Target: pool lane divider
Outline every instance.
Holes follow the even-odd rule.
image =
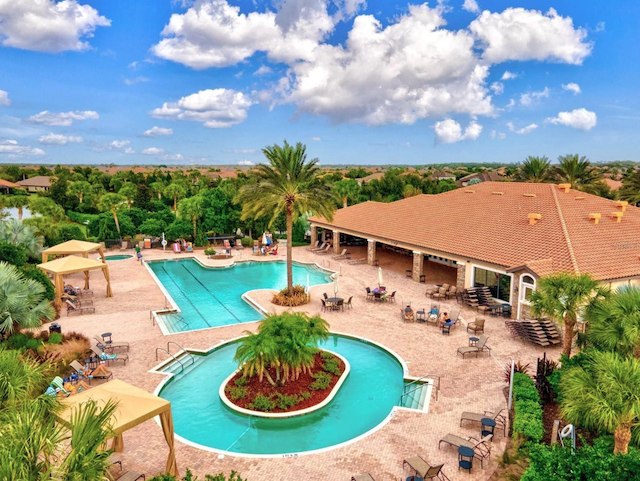
[[[165,268],[164,266],[161,266],[162,269],[171,281],[182,294],[183,296],[195,310],[209,327],[211,327],[211,326],[208,322],[205,317],[198,309],[195,305],[189,298],[184,291],[176,282],[171,275]]]

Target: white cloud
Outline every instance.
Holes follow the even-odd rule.
[[[145,83],[149,81],[149,78],[142,76],[137,76],[139,77],[131,78],[126,78],[124,79],[124,83],[129,86],[134,85],[138,83]]]
[[[315,136],[317,137],[312,137],[311,140],[316,142],[320,142],[322,140],[321,137],[319,137]]]
[[[593,32],[599,33],[605,31],[605,26],[606,26],[604,21],[601,21],[596,24],[596,26]]]
[[[253,161],[244,159],[246,160],[242,160],[238,161],[238,165],[245,166],[251,166],[256,164]]]
[[[160,156],[161,160],[168,161],[181,161],[185,158],[182,154],[178,153],[176,154],[167,154]]]
[[[0,36],[2,45],[27,50],[56,53],[69,50],[80,51],[90,48],[89,43],[83,40],[92,37],[97,26],[110,26],[111,22],[91,6],[79,4],[76,0],[66,0],[57,2],[53,0],[1,0],[0,5]]]
[[[561,17],[552,7],[545,15],[541,11],[518,8],[508,8],[500,13],[484,12],[468,26],[484,48],[483,57],[487,62],[498,63],[513,60],[526,61],[524,60],[552,61],[580,65],[591,52],[593,43],[586,41],[587,33],[584,28],[574,28],[571,17]]]
[[[538,124],[532,123],[522,128],[518,129],[517,130],[512,122],[507,122],[507,124],[506,124],[508,128],[511,132],[515,132],[516,134],[525,135],[530,133],[534,130],[538,128]]]
[[[3,106],[9,106],[11,103],[11,101],[8,96],[8,92],[4,91],[5,90],[0,90],[0,107]]]
[[[136,154],[135,150],[131,146],[131,142],[128,140],[115,140],[105,144],[99,145],[94,145],[91,149],[95,152],[115,151],[119,151],[127,154]]]
[[[155,147],[151,147],[142,150],[141,153],[145,155],[159,155],[165,153],[164,149]]]
[[[541,91],[535,91],[522,94],[520,98],[520,104],[524,106],[529,106],[533,104],[543,98],[548,98],[550,94],[550,90],[546,87]]]
[[[143,135],[147,137],[166,136],[171,135],[174,133],[172,128],[164,128],[156,126],[155,126],[150,129],[146,130]]]
[[[182,98],[176,102],[165,102],[161,108],[157,108],[150,112],[153,117],[162,119],[185,120],[203,122],[205,127],[212,128],[226,128],[243,122],[247,116],[247,109],[254,103],[249,97],[242,93],[229,89],[219,88],[203,90]]]
[[[566,84],[562,84],[562,89],[568,91],[573,92],[575,96],[576,95],[581,93],[581,89],[579,85],[576,83],[571,82],[571,83]]]
[[[29,156],[40,156],[45,155],[45,152],[41,149],[25,145],[21,145],[15,140],[5,140],[0,142],[0,154],[8,154],[12,157]]]
[[[490,133],[490,138],[492,139],[496,139],[503,140],[507,137],[505,133],[501,132],[497,132],[496,130],[492,130]]]
[[[504,91],[504,84],[500,82],[493,82],[490,87],[491,90],[497,95],[499,95],[503,93]]]
[[[478,138],[482,130],[482,126],[475,121],[470,122],[469,124],[463,132],[460,124],[452,119],[445,119],[445,120],[437,122],[434,127],[436,136],[436,142],[441,143],[455,143],[464,140],[474,140]]]
[[[480,9],[478,5],[476,0],[464,0],[464,2],[462,8],[467,11],[473,13],[480,13]]]
[[[597,122],[597,116],[595,112],[589,111],[584,108],[578,108],[580,109],[575,109],[569,112],[559,112],[558,116],[553,118],[547,118],[546,121],[555,124],[560,124],[580,130],[587,131],[596,126]]]
[[[261,67],[256,70],[253,74],[255,76],[260,76],[267,75],[273,73],[273,71],[270,67],[263,65]]]
[[[518,77],[518,75],[519,74],[508,71],[505,71],[500,79],[504,81],[514,79]]]
[[[42,144],[55,145],[66,145],[69,143],[78,143],[83,142],[83,138],[78,136],[67,136],[59,134],[50,133],[42,136],[37,140]]]
[[[225,149],[225,152],[230,153],[245,155],[251,155],[258,154],[260,150],[252,149]]]
[[[90,119],[98,119],[99,117],[98,113],[94,111],[75,111],[54,113],[45,110],[28,118],[27,121],[33,123],[54,126],[69,126],[78,121]]]
[[[509,110],[515,106],[516,104],[515,100],[512,97],[509,101],[509,102],[505,107],[505,109]]]

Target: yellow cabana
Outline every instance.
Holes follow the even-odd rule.
[[[170,402],[137,387],[116,379],[66,398],[62,398],[61,403],[66,407],[58,416],[59,421],[67,426],[74,408],[90,400],[94,401],[100,406],[104,406],[110,399],[118,403],[112,422],[112,427],[116,436],[113,443],[113,447],[116,452],[121,452],[124,447],[122,433],[156,416],[160,416],[161,425],[169,450],[166,466],[166,472],[175,476],[179,475],[175,457],[173,421]]]
[[[101,244],[77,240],[71,240],[46,249],[42,251],[42,263],[46,263],[50,255],[55,256],[76,254],[80,254],[86,258],[90,252],[98,251],[102,262],[106,262],[104,257],[104,253]]]
[[[55,291],[56,295],[54,303],[59,309],[62,305],[62,296],[64,292],[64,283],[63,276],[69,274],[80,272],[84,272],[85,276],[85,289],[89,289],[89,271],[99,269],[103,271],[107,284],[106,297],[113,297],[110,282],[108,264],[86,258],[74,256],[68,256],[38,265],[40,269],[48,273],[53,274]]]

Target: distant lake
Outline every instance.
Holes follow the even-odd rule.
[[[9,213],[9,217],[14,219],[18,219],[18,209],[16,208],[3,208],[4,211]],[[29,209],[25,207],[24,209],[23,207],[23,213],[22,218],[23,220],[32,217],[32,215]]]

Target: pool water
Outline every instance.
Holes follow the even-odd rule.
[[[128,254],[125,254],[121,255],[109,255],[105,256],[105,260],[108,261],[116,261],[130,259],[134,257],[133,255]]]
[[[239,263],[227,268],[207,268],[191,258],[177,261],[155,261],[147,263],[182,312],[177,315],[168,314],[160,317],[168,332],[179,332],[256,321],[262,319],[262,315],[242,298],[243,293],[255,289],[281,289],[286,287],[286,264],[282,262],[255,262]],[[310,286],[332,282],[327,272],[312,266],[293,263],[293,284],[306,285],[308,274]]]
[[[226,452],[259,455],[293,454],[330,447],[350,440],[371,430],[385,420],[399,400],[403,387],[403,369],[397,358],[381,348],[367,342],[333,334],[328,341],[321,346],[344,356],[350,364],[351,371],[333,400],[325,407],[311,414],[283,419],[269,419],[246,416],[229,409],[220,400],[218,391],[221,384],[238,366],[233,360],[237,343],[225,344],[197,361],[195,366],[177,375],[163,387],[159,395],[171,402],[176,434],[194,443]]]

